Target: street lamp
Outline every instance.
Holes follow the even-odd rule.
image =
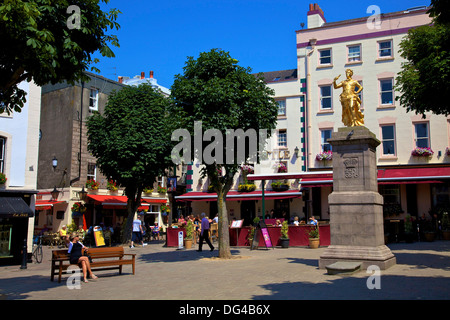
[[[296,156],[297,158],[298,156],[299,150],[300,149],[296,146],[294,150],[294,152]]]
[[[85,201],[86,197],[88,192],[86,191],[85,190],[83,185],[81,192],[80,190],[78,193],[80,200]]]
[[[56,189],[56,185],[53,190],[52,192],[51,190],[51,193],[52,199],[56,201],[58,198],[60,192]]]
[[[56,157],[54,156],[53,160],[52,161],[53,170],[55,170],[58,164],[58,161]]]

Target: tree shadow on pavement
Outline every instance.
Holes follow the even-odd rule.
[[[217,247],[214,251],[210,252],[208,246],[201,252],[198,252],[194,249],[183,250],[179,250],[175,249],[172,251],[159,252],[145,253],[136,258],[139,261],[152,263],[153,262],[164,262],[171,263],[169,262],[191,261],[202,260],[200,259],[218,257],[218,251]],[[240,251],[236,250],[231,250],[231,255],[238,255]]]
[[[42,291],[51,289],[57,287],[61,286],[61,284],[65,285],[65,281],[59,284],[57,281],[51,282],[48,277],[40,276],[24,276],[22,277],[13,277],[5,279],[0,279],[0,299],[7,300],[17,300],[26,299],[30,296],[26,294],[36,291]]]

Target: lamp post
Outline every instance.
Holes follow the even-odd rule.
[[[56,185],[53,190],[52,192],[51,190],[51,193],[52,199],[56,201],[58,199],[59,195],[60,192],[56,189]]]
[[[80,190],[78,193],[80,200],[85,201],[86,197],[88,192],[86,191],[85,190],[83,185],[81,192]]]

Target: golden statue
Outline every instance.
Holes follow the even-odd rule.
[[[360,109],[361,101],[358,95],[363,89],[359,82],[352,79],[353,71],[350,69],[346,69],[346,75],[347,79],[336,85],[336,81],[340,76],[335,77],[333,83],[334,89],[342,87],[343,91],[340,95],[340,100],[342,107],[342,121],[345,126],[349,127],[360,126],[364,126],[364,115],[362,114]],[[355,91],[356,87],[358,89]]]

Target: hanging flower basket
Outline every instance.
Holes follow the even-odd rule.
[[[280,162],[280,163],[275,164],[273,167],[273,168],[278,170],[276,171],[279,173],[286,173],[287,171],[287,167],[284,165],[285,164]]]
[[[170,211],[170,207],[166,205],[162,205],[160,209],[161,214],[164,216],[168,215],[168,214]]]
[[[430,148],[424,148],[416,147],[416,148],[412,150],[411,155],[413,156],[424,157],[428,157],[433,155],[434,153],[432,149]]]
[[[83,215],[86,210],[86,208],[81,202],[77,202],[73,204],[72,209],[71,207],[72,214],[79,215]]]
[[[332,160],[332,151],[327,151],[325,152],[320,152],[320,153],[316,155],[316,160],[319,161],[327,161]]]
[[[241,168],[242,171],[247,174],[253,174],[254,172],[254,167],[250,165],[249,165],[245,164],[247,165],[242,165]]]

